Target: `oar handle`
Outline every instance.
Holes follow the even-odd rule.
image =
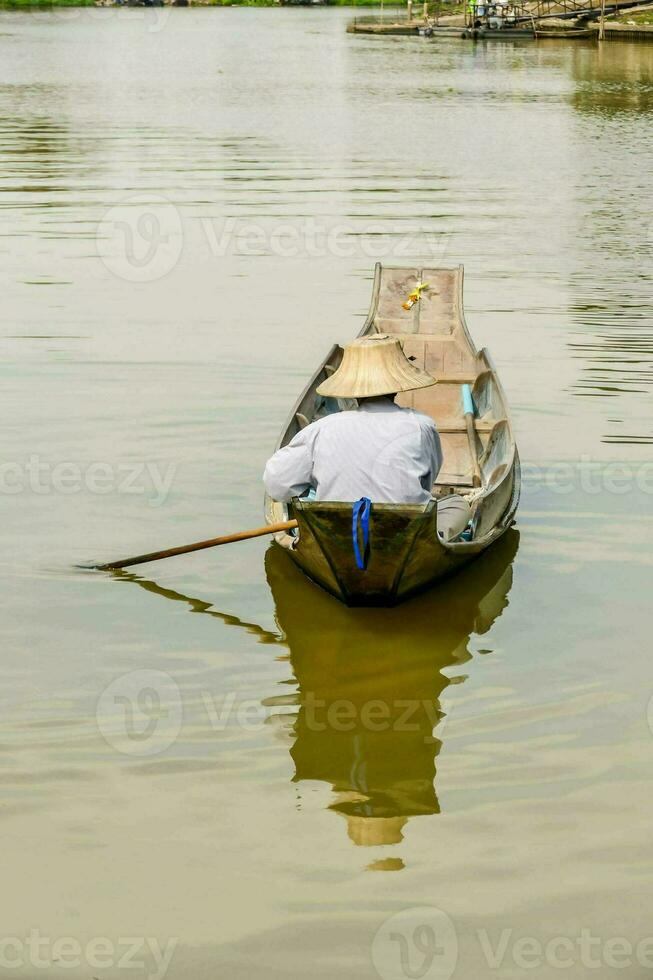
[[[292,529],[297,527],[296,519],[252,529],[169,549],[153,552],[94,566],[91,567],[100,570],[115,570],[135,565],[202,550],[226,544]]]
[[[475,413],[475,407],[471,388],[469,384],[462,384],[462,400],[469,447],[473,470],[473,485],[476,487],[482,487],[482,476],[478,457],[475,425],[474,421]]]
[[[465,415],[471,414],[473,418],[475,414],[475,407],[471,387],[469,384],[462,384],[462,393],[463,411]]]

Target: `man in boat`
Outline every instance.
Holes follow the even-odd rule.
[[[398,338],[378,334],[361,338],[346,346],[340,368],[317,388],[317,393],[330,399],[357,399],[358,407],[352,411],[335,411],[302,428],[288,445],[278,450],[265,466],[264,481],[266,490],[274,500],[285,501],[308,493],[315,501],[353,501],[367,496],[373,503],[427,504],[431,500],[433,485],[442,464],[441,442],[434,421],[423,413],[396,405],[396,394],[431,386],[437,381],[416,366],[405,356]],[[471,516],[470,506],[461,496],[453,495],[441,499],[438,508],[438,531],[447,540],[458,536],[466,527]]]

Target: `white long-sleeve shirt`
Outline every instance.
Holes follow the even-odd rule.
[[[358,410],[335,413],[310,424],[299,432],[288,445],[278,450],[265,466],[264,481],[267,492],[274,500],[287,501],[311,487],[315,488],[317,500],[354,501],[366,496],[374,502],[405,503],[427,503],[430,499],[432,486],[442,463],[440,439],[434,422],[424,414],[398,406],[386,398],[363,400]]]

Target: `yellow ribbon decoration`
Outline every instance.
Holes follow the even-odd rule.
[[[405,310],[409,310],[420,300],[422,292],[429,287],[429,283],[417,282],[415,287],[410,293],[406,301],[401,305]]]

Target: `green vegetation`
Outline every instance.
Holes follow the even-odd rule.
[[[62,7],[93,6],[96,0],[0,0],[0,9],[17,10],[35,9],[40,11]],[[264,7],[278,6],[277,0],[191,0],[192,6],[241,6]],[[428,5],[429,15],[433,17],[438,15],[443,16],[461,13],[465,10],[463,3],[449,2],[438,3],[431,0]],[[360,8],[378,8],[382,6],[381,0],[329,0],[329,5],[352,7],[354,12]],[[388,2],[383,3],[384,15],[390,19],[395,12],[398,20],[406,16],[406,2]],[[418,0],[413,1],[414,16],[421,18],[423,3]]]
[[[96,0],[0,0],[0,9],[13,10],[26,10],[33,9],[42,11],[62,7],[78,7],[93,6]],[[329,5],[350,7],[355,11],[361,8],[373,8],[378,9],[383,6],[384,16],[391,20],[394,13],[399,21],[406,16],[406,3],[399,0],[362,0],[328,0]],[[466,2],[451,2],[451,0],[428,0],[428,12],[430,17],[443,17],[465,13]],[[279,5],[278,0],[191,0],[192,6],[216,6],[227,7],[236,6],[259,7],[271,7]],[[610,17],[609,22],[622,24],[653,25],[653,7],[637,13],[628,11],[617,17]],[[414,17],[421,19],[423,7],[421,0],[413,0]]]
[[[637,25],[653,25],[653,9],[648,9],[644,11],[636,13],[632,12],[625,12],[619,17],[615,19],[616,23],[624,24],[633,23]]]
[[[280,6],[278,0],[191,0],[192,6],[256,6],[265,7]],[[367,7],[373,7],[377,8],[381,6],[381,0],[328,0],[328,6]],[[405,16],[406,5],[392,0],[389,2],[385,2],[383,7],[387,10],[402,10]]]
[[[430,17],[434,17],[438,16],[443,17],[464,14],[468,6],[466,2],[459,3],[457,2],[443,2],[445,3],[430,2],[428,5],[428,12]]]
[[[384,15],[390,20],[395,13],[398,20],[405,19],[407,10],[407,6],[405,2],[394,0],[385,0],[382,6],[380,0],[329,0],[329,5],[351,7],[354,13],[361,7],[370,7],[379,8],[383,6]],[[428,0],[428,16],[434,18],[438,16],[442,17],[463,14],[466,8],[466,2],[452,2],[448,0],[441,2],[437,0]],[[413,18],[421,20],[423,11],[423,0],[413,0]]]
[[[383,7],[385,13],[389,16],[394,12],[399,16],[405,17],[407,8],[405,0],[328,0],[328,6],[351,7],[354,12],[359,8],[364,8],[368,7],[377,8]],[[279,6],[278,0],[190,0],[193,6]],[[446,1],[441,3],[430,1],[428,5],[430,15],[434,16],[437,12],[443,16],[449,14],[462,13],[465,8],[463,3],[458,3]],[[413,9],[415,14],[421,16],[423,5],[423,0],[414,0]]]
[[[215,6],[226,7],[237,6],[260,7],[267,7],[276,6],[275,0],[191,0],[192,6]]]
[[[0,9],[11,10],[28,10],[32,9],[40,11],[62,7],[93,6],[94,0],[0,0]]]

